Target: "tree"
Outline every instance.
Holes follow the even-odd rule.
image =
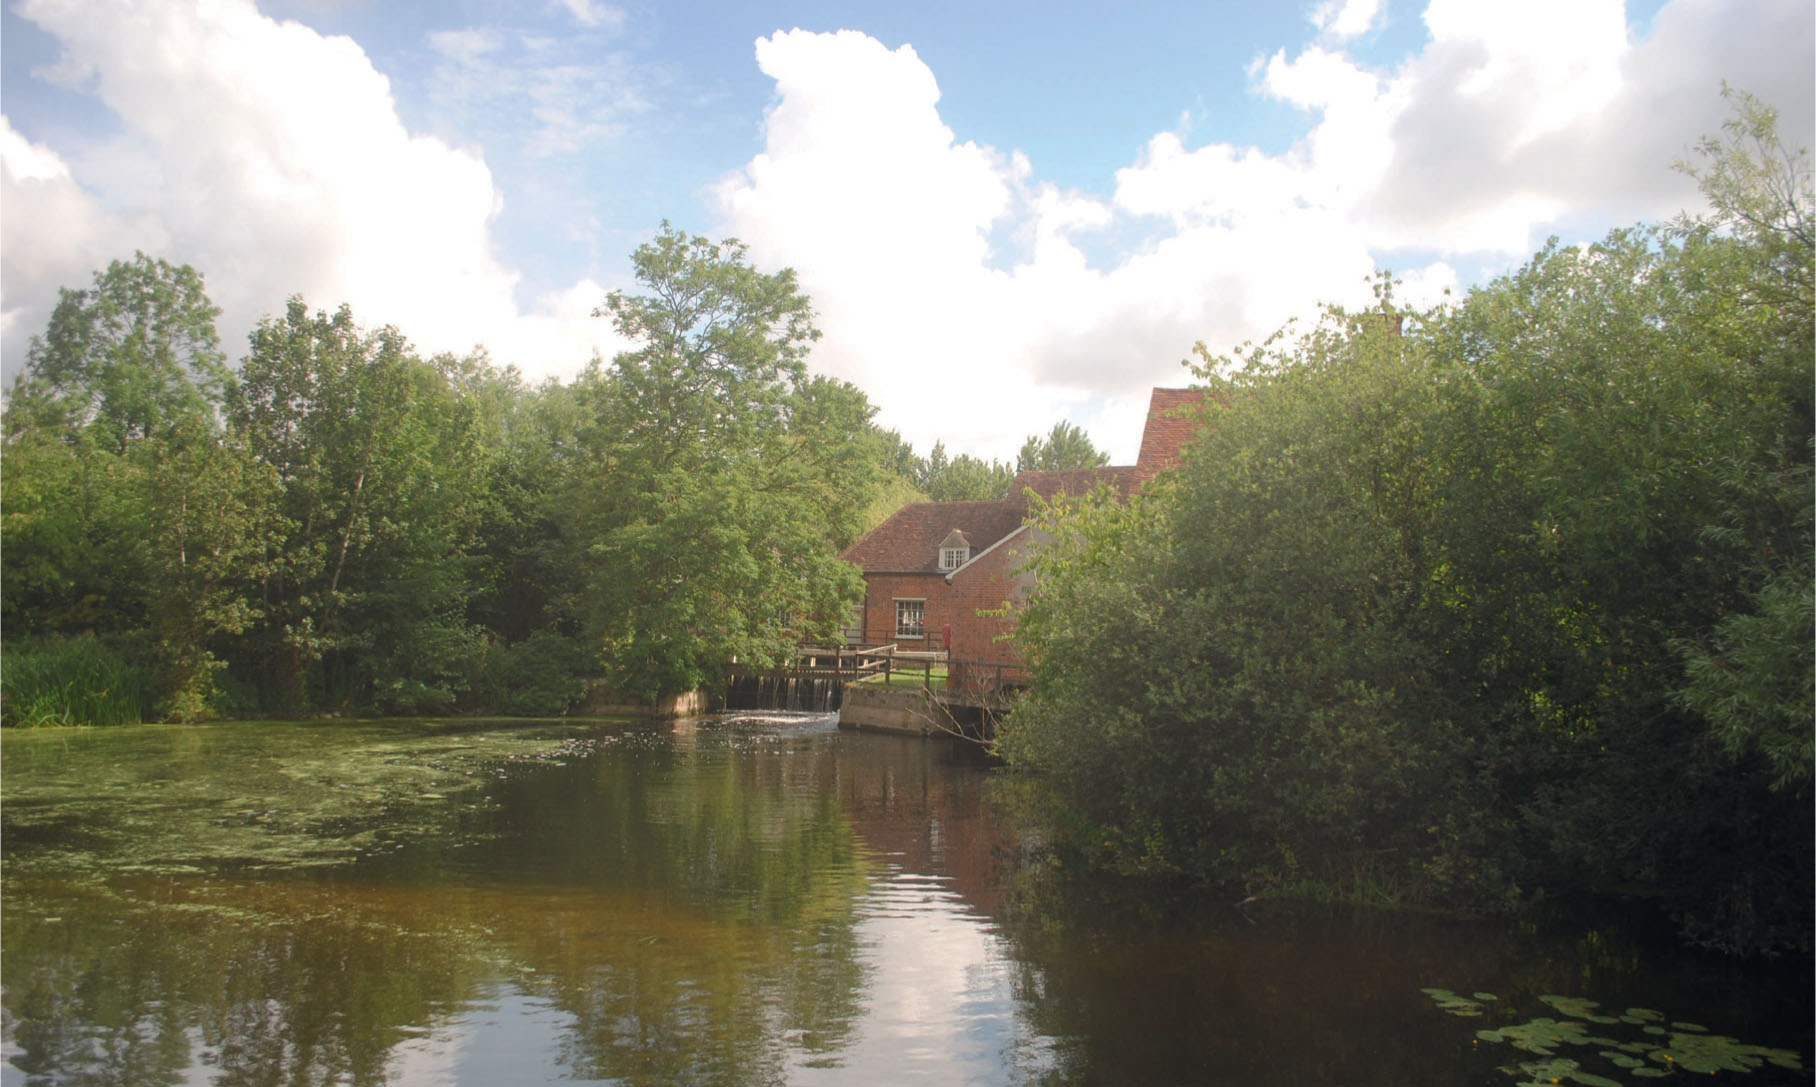
[[[855,443],[867,443],[869,408],[852,387],[808,380],[803,359],[819,334],[791,270],[763,274],[748,263],[746,246],[686,235],[667,226],[632,257],[644,294],[612,293],[597,314],[611,317],[620,334],[640,345],[585,381],[595,426],[596,485],[573,535],[588,542],[587,622],[601,646],[608,675],[624,693],[645,699],[722,683],[732,662],[761,667],[782,663],[800,638],[830,634],[862,589],[858,571],[835,558],[838,546],[855,532],[855,514],[868,500],[868,479],[854,478],[829,487],[826,477]]]
[[[1712,209],[1707,216],[1681,216],[1670,231],[1702,265],[1736,283],[1741,317],[1752,333],[1748,346],[1757,397],[1785,405],[1775,453],[1732,465],[1734,493],[1747,497],[1730,504],[1711,533],[1744,542],[1750,559],[1742,590],[1746,601],[1730,608],[1706,634],[1679,642],[1688,680],[1678,694],[1684,704],[1708,719],[1730,753],[1760,752],[1770,760],[1776,788],[1807,790],[1816,771],[1810,724],[1816,717],[1811,651],[1816,575],[1809,560],[1812,545],[1811,456],[1816,413],[1812,406],[1811,345],[1816,338],[1816,226],[1811,219],[1816,203],[1808,149],[1786,149],[1776,133],[1776,112],[1749,94],[1723,87],[1735,110],[1720,137],[1708,137],[1698,144],[1700,163],[1679,163],[1679,168],[1697,179]]]
[[[11,394],[7,415],[9,433],[26,426],[51,426],[86,435],[101,447],[117,454],[129,444],[190,420],[209,423],[227,372],[214,324],[219,311],[207,298],[201,275],[188,265],[175,266],[140,252],[129,262],[113,261],[86,290],[63,289],[45,333],[31,340],[26,373]]]
[[[482,380],[482,360],[419,359],[396,329],[362,330],[347,308],[311,314],[301,299],[291,299],[283,319],[267,319],[253,332],[249,356],[229,397],[229,417],[235,438],[274,473],[283,487],[283,512],[290,530],[263,586],[265,616],[242,650],[247,666],[280,704],[376,705],[397,712],[448,708],[460,696],[480,654],[481,634],[467,618],[473,550],[478,521],[487,509],[485,482],[498,435],[463,386]]]
[[[1807,805],[1812,773],[1811,487],[1809,246],[1783,193],[1809,193],[1806,165],[1793,184],[1707,186],[1716,214],[1670,227],[1618,230],[1591,247],[1546,246],[1524,267],[1474,290],[1460,306],[1401,315],[1383,290],[1380,309],[1406,321],[1403,337],[1378,315],[1330,310],[1319,327],[1204,369],[1218,390],[1195,456],[1171,483],[1128,506],[1055,509],[1018,632],[1037,668],[1034,686],[1000,733],[1010,765],[1037,770],[1066,842],[1098,865],[1276,891],[1381,894],[1481,905],[1505,904],[1519,887],[1616,889],[1657,901],[1692,938],[1743,950],[1808,945],[1815,847]],[[1721,152],[1722,178],[1773,178]],[[1751,141],[1763,130],[1744,114],[1738,131]]]
[[[148,635],[157,678],[155,713],[163,719],[190,721],[210,716],[215,708],[217,676],[226,665],[222,637],[243,635],[262,615],[258,592],[279,560],[287,526],[278,510],[281,492],[275,473],[237,444],[215,439],[164,444],[148,468],[143,568],[148,594]]]
[[[1080,428],[1064,420],[1056,424],[1045,438],[1031,434],[1025,441],[1018,455],[1015,469],[1017,473],[1032,471],[1064,471],[1102,467],[1108,464],[1108,454],[1097,450],[1086,433]]]
[[[965,454],[949,458],[942,442],[936,442],[926,460],[919,484],[930,500],[935,502],[999,500],[1007,497],[1015,474],[1009,465]]]
[[[252,597],[275,535],[275,483],[236,446],[223,441],[218,413],[226,372],[200,274],[141,254],[100,271],[87,291],[65,290],[44,335],[33,339],[27,373],[15,387],[6,415],[5,619],[15,637],[95,632],[149,666],[149,688],[159,716],[193,719],[211,713],[222,638],[240,633],[258,612]]]

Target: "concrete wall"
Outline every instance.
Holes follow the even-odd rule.
[[[856,683],[845,686],[839,721],[839,727],[917,735],[944,732],[945,712],[922,688],[887,688],[871,683]]]
[[[710,712],[712,707],[705,691],[696,690],[670,696],[653,703],[627,701],[621,693],[608,689],[602,681],[588,681],[586,697],[576,713],[583,716],[621,716],[666,719],[699,715]]]

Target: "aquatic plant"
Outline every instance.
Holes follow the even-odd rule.
[[[1798,1052],[1745,1043],[1692,1022],[1671,1020],[1661,1011],[1630,1006],[1619,1017],[1598,1013],[1599,1001],[1578,997],[1546,993],[1537,999],[1568,1019],[1545,1016],[1474,1032],[1479,1043],[1502,1044],[1543,1059],[1519,1061],[1499,1068],[1521,1085],[1576,1084],[1585,1087],[1622,1087],[1624,1077],[1644,1079],[1665,1077],[1678,1070],[1696,1073],[1727,1071],[1749,1073],[1766,1065],[1800,1072],[1803,1067]],[[1463,1018],[1480,1018],[1493,994],[1478,992],[1467,998],[1445,988],[1422,988],[1440,1011]],[[1607,1066],[1599,1071],[1585,1068],[1582,1060],[1558,1052],[1570,1049],[1590,1051]],[[1638,1036],[1624,1038],[1609,1036],[1631,1028],[1639,1027]],[[1605,1029],[1608,1033],[1592,1033],[1592,1026]]]
[[[117,652],[90,633],[79,637],[8,646],[0,660],[0,724],[19,727],[41,727],[63,725],[117,725],[138,723],[142,718],[143,675]]]
[[[1476,993],[1473,998],[1461,996],[1447,989],[1439,988],[1425,988],[1421,991],[1432,997],[1440,1009],[1454,1015],[1465,1017],[1479,1017],[1482,1013],[1482,1001],[1491,1001],[1497,999],[1493,994]]]

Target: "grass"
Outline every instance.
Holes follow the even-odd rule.
[[[143,678],[139,670],[91,634],[77,638],[6,647],[0,658],[0,724],[16,727],[137,724],[143,719]]]
[[[892,674],[885,678],[870,679],[863,682],[894,688],[901,688],[930,686],[935,689],[944,689],[947,679],[946,667],[937,665],[931,668],[930,673],[921,667],[899,662]]]

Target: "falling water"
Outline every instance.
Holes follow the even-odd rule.
[[[749,675],[736,677],[727,689],[726,704],[727,709],[770,709],[814,713],[833,713],[840,708],[843,686],[842,681],[824,677],[805,677],[789,675]]]

